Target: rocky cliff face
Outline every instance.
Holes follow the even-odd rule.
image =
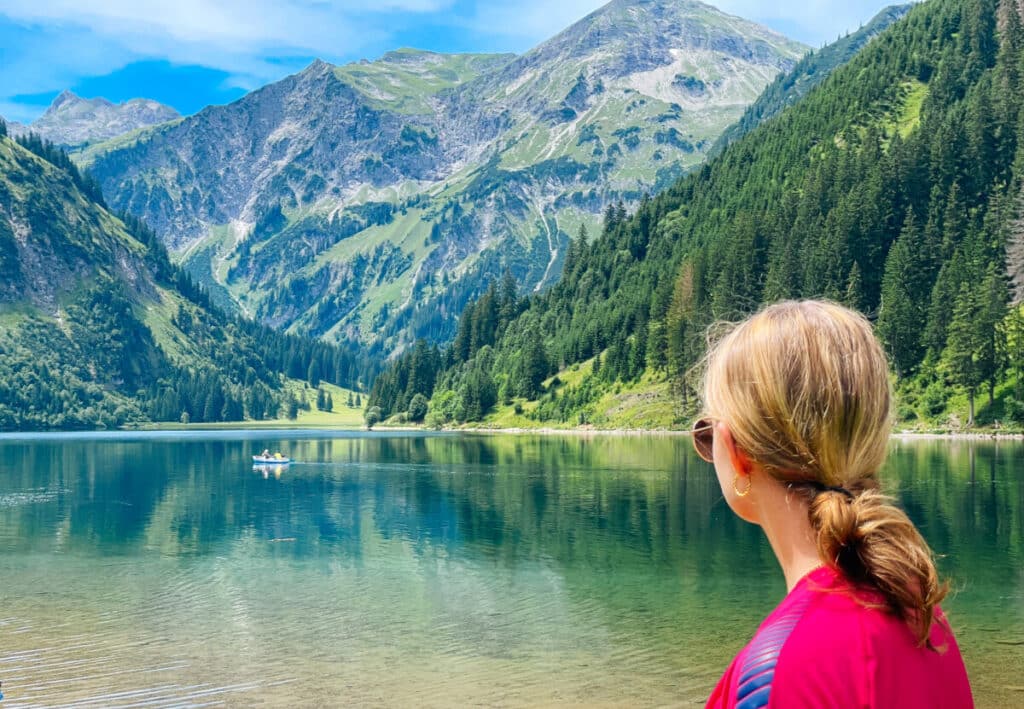
[[[115,104],[103,98],[83,99],[68,91],[63,91],[41,117],[27,126],[15,123],[8,124],[10,134],[15,137],[30,131],[60,146],[71,149],[81,148],[88,144],[108,140],[141,128],[176,119],[180,116],[173,108],[148,99],[133,99],[121,104]]]
[[[392,351],[418,336],[446,339],[464,302],[484,289],[488,279],[510,269],[526,291],[542,288],[557,278],[568,240],[584,226],[594,235],[606,206],[661,189],[700,161],[712,143],[776,74],[793,66],[805,48],[763,28],[699,3],[664,0],[617,0],[524,55],[443,55],[406,49],[390,53],[379,60],[336,67],[321,62],[239,100],[93,149],[87,159],[112,205],[146,219],[203,283],[224,301],[274,324],[332,338],[365,340]]]

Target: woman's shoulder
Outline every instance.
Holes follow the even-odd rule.
[[[955,641],[943,618],[933,630],[933,644],[938,650],[918,646],[909,625],[886,610],[872,594],[857,591],[835,570],[821,568],[806,576],[763,622],[753,639],[734,660],[707,705],[745,708],[814,706],[845,707],[971,707],[970,687]]]
[[[965,669],[953,636],[942,614],[933,629],[931,646],[919,646],[909,624],[887,609],[876,595],[856,589],[832,569],[819,569],[804,582],[790,605],[800,613],[779,652],[773,680],[776,689],[771,706],[809,705],[850,706],[970,706],[970,692]]]

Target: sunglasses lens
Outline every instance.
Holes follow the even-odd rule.
[[[695,423],[692,433],[694,447],[699,456],[707,462],[713,462],[713,426],[712,422],[706,419],[701,419]]]

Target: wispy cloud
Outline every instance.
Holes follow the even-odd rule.
[[[133,40],[165,39],[192,45],[215,43],[227,49],[242,50],[255,47],[280,46],[315,50],[338,46],[338,42],[352,41],[356,36],[355,32],[368,18],[396,13],[435,13],[449,8],[453,0],[382,0],[368,7],[365,3],[349,1],[327,2],[315,0],[126,0],[108,0],[104,2],[69,0],[4,0],[1,13],[15,20],[39,23],[74,24],[131,44]]]

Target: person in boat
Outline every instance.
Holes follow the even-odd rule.
[[[269,458],[271,455],[269,449],[264,449],[264,450],[260,455],[261,458]]]
[[[713,464],[726,502],[738,517],[761,526],[782,569],[788,593],[731,663],[709,698],[707,707],[973,707],[970,683],[950,624],[939,607],[948,590],[938,577],[931,550],[907,515],[879,491],[879,478],[891,429],[891,394],[887,358],[864,316],[827,301],[791,301],[772,305],[739,324],[712,346],[703,365],[703,416],[694,424],[693,443],[700,457]]]

